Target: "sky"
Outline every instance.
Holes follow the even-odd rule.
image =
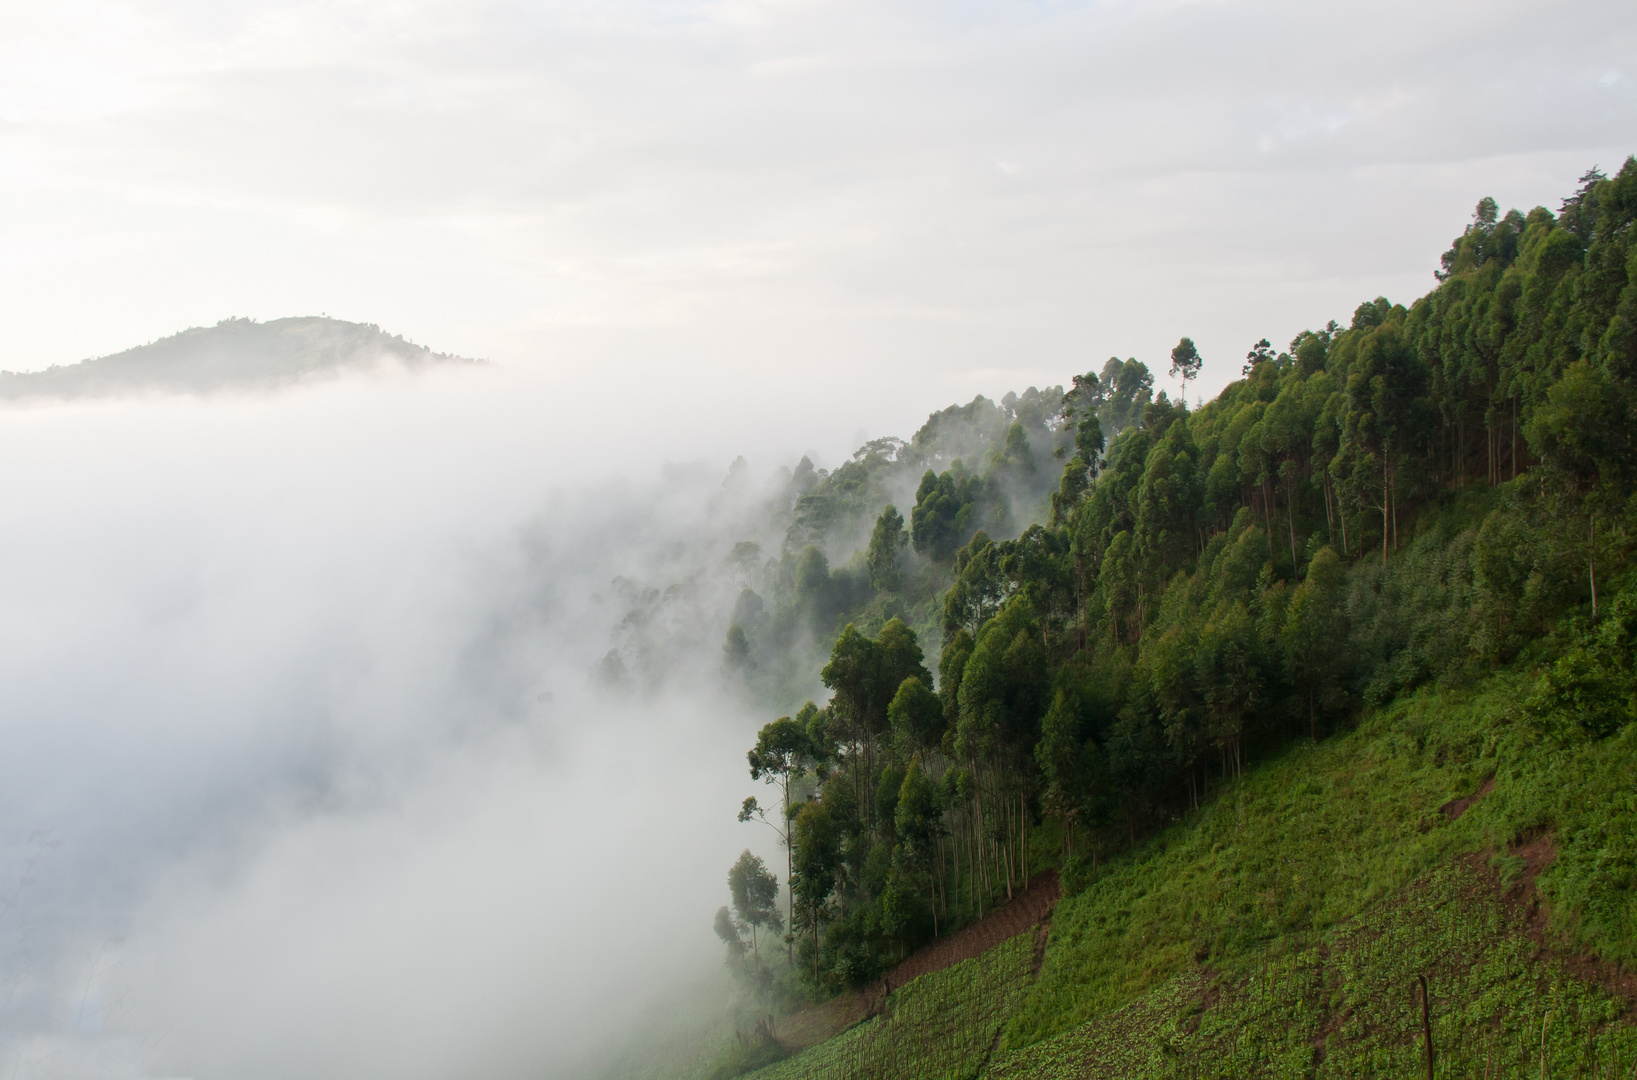
[[[0,25],[0,367],[23,370],[105,354],[223,318],[323,313],[381,325],[434,348],[543,372],[567,392],[686,397],[732,418],[801,398],[847,410],[846,435],[908,434],[929,409],[974,395],[1059,383],[1117,353],[1161,367],[1180,335],[1193,336],[1207,362],[1197,389],[1212,393],[1233,376],[1256,338],[1282,343],[1380,293],[1404,302],[1428,290],[1438,258],[1484,194],[1507,206],[1555,205],[1588,167],[1614,168],[1637,147],[1637,13],[1618,0],[1333,3],[1207,0],[889,3],[816,0],[547,3],[321,0],[288,3],[68,1],[5,7]]]

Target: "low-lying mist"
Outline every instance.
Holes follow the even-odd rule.
[[[709,917],[725,897],[725,868],[741,848],[769,846],[733,813],[749,787],[742,754],[762,718],[720,688],[720,645],[737,583],[725,557],[738,540],[758,540],[773,452],[729,483],[725,441],[772,444],[763,431],[677,407],[641,415],[617,393],[589,402],[497,370],[361,379],[270,395],[46,406],[0,412],[0,483],[7,510],[0,551],[0,1070],[9,1077],[565,1077],[594,1071],[647,1004],[721,969]],[[650,594],[680,583],[665,632],[649,635],[643,676],[622,689],[595,678],[634,590]]]

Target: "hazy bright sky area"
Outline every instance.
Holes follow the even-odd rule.
[[[1236,374],[1246,348],[1263,334],[1280,343],[1379,294],[1406,301],[1430,288],[1438,256],[1485,193],[1507,206],[1555,205],[1588,166],[1614,167],[1637,146],[1637,19],[1629,2],[1040,2],[670,2],[522,3],[329,0],[271,3],[69,1],[5,6],[0,39],[0,368],[28,369],[100,355],[224,317],[321,313],[376,324],[438,349],[546,370],[567,386],[672,391],[742,405],[802,396],[849,404],[846,431],[907,434],[931,406],[1059,381],[1118,352],[1159,366],[1182,333],[1200,342],[1207,395]]]

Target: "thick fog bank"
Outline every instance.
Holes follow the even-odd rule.
[[[742,753],[761,718],[720,691],[716,663],[735,584],[726,553],[765,525],[761,463],[731,484],[720,442],[772,445],[763,432],[674,403],[572,398],[491,370],[331,386],[263,397],[155,400],[0,411],[0,484],[7,512],[0,547],[0,1066],[6,1077],[488,1077],[577,1075],[598,1065],[614,1037],[650,999],[720,963],[709,927],[733,855],[766,842],[734,818],[748,785]],[[631,599],[681,583],[665,600],[666,633],[648,635],[643,689],[608,687],[594,677]],[[683,467],[691,445],[716,458]]]

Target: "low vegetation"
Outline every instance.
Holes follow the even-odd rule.
[[[1413,1072],[1428,1043],[1410,993],[1425,977],[1436,1075],[1627,1075],[1637,1065],[1626,968],[1637,962],[1637,250],[1637,159],[1611,179],[1593,170],[1558,210],[1501,213],[1486,199],[1442,262],[1437,289],[1407,308],[1379,299],[1276,352],[1265,339],[1250,349],[1241,379],[1198,410],[1155,394],[1145,365],[1115,360],[1071,387],[938,413],[910,444],[882,439],[796,499],[789,549],[767,568],[768,609],[758,594],[728,637],[729,676],[776,696],[819,643],[830,643],[820,677],[831,694],[767,725],[750,754],[751,775],[774,785],[776,806],[747,800],[740,817],[773,825],[786,847],[786,964],[758,971],[768,1001],[814,999],[866,985],[926,941],[981,918],[1047,866],[1059,869],[1066,887],[1041,964],[994,993],[994,1012],[960,1023],[955,968],[893,991],[882,1014],[763,1075],[1340,1076]],[[909,515],[879,502],[925,464]],[[837,571],[823,550],[828,526],[859,546]],[[1170,359],[1185,387],[1201,358],[1185,338]],[[960,439],[981,451],[981,467],[942,456]],[[1051,459],[1064,462],[1054,486],[1041,480]],[[992,1029],[992,1046],[959,1042]],[[735,908],[723,926],[755,923]]]

